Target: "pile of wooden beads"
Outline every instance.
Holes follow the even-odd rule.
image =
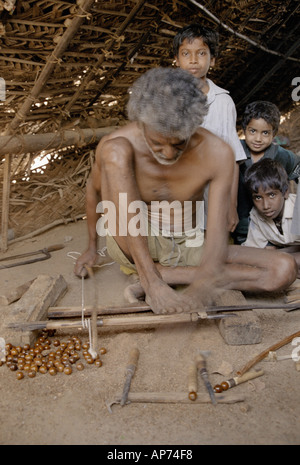
[[[0,361],[0,366],[5,365],[12,371],[16,371],[16,378],[19,380],[23,379],[26,374],[29,378],[33,378],[39,373],[44,374],[48,373],[53,376],[60,372],[70,376],[74,369],[80,371],[84,369],[85,365],[82,361],[82,355],[85,362],[89,365],[93,365],[97,367],[102,367],[102,362],[99,356],[107,353],[104,347],[99,350],[96,359],[93,359],[89,352],[89,342],[83,343],[78,336],[71,337],[65,341],[61,341],[58,339],[52,339],[54,333],[44,332],[31,348],[28,343],[23,346],[14,346],[10,343],[6,343],[6,355],[4,363]]]

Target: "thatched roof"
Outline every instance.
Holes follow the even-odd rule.
[[[282,112],[290,111],[296,103],[292,98],[293,79],[299,75],[299,46],[300,0],[219,0],[215,1],[173,0],[115,0],[109,1],[93,0],[40,0],[36,1],[0,0],[0,76],[6,87],[5,99],[0,97],[0,134],[18,135],[22,145],[24,135],[60,132],[65,129],[103,128],[123,124],[126,119],[125,107],[128,88],[135,79],[148,69],[158,66],[173,66],[172,41],[175,34],[185,25],[192,22],[200,22],[217,29],[220,34],[220,55],[210,76],[219,86],[229,89],[240,116],[246,104],[255,99],[270,100],[277,104]],[[14,173],[24,169],[24,154],[31,151],[22,147],[17,150],[18,158],[14,157]],[[89,160],[89,146],[85,146],[84,154]]]

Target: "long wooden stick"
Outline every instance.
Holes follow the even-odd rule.
[[[244,374],[251,368],[266,357],[270,351],[275,351],[280,348],[289,343],[295,338],[300,336],[300,331],[297,332],[292,334],[291,334],[262,352],[247,363],[243,368],[238,371],[237,372],[237,376],[241,376]]]
[[[180,313],[182,314],[158,315],[155,314],[151,315],[144,315],[137,317],[127,317],[105,318],[97,320],[97,326],[102,327],[128,326],[153,325],[181,323],[196,322],[200,318],[197,313]],[[82,328],[82,324],[81,320],[50,320],[48,321],[18,322],[8,324],[8,327],[13,329],[26,331],[42,329],[55,330],[53,329],[78,328]]]
[[[186,392],[165,392],[167,393],[159,392],[131,392],[128,396],[128,401],[138,403],[187,403],[191,404],[200,403],[212,403],[209,395],[205,393],[198,392],[195,400],[191,401],[188,397]],[[231,403],[242,402],[245,400],[244,396],[239,396],[225,393],[227,394],[221,393],[223,394],[215,394],[219,404],[220,403]],[[120,402],[121,396],[119,398],[117,395],[116,403]]]
[[[300,308],[300,303],[290,304],[288,305],[283,303],[281,304],[266,305],[260,304],[252,304],[228,306],[212,306],[202,309],[208,312],[228,312],[265,309],[276,310],[276,309],[289,310],[295,310]],[[108,315],[126,313],[134,313],[151,311],[151,307],[145,303],[141,302],[142,303],[130,304],[125,304],[117,307],[111,306],[98,306],[98,315]],[[48,317],[52,318],[81,317],[81,307],[77,306],[66,307],[49,307],[48,312]],[[87,316],[91,314],[92,306],[88,306],[85,308]]]

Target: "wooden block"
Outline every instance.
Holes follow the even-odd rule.
[[[236,313],[236,317],[225,318],[217,322],[219,330],[226,343],[230,345],[248,345],[260,343],[262,339],[262,330],[257,316],[251,311],[241,311]],[[240,291],[226,291],[220,298],[219,305],[237,305],[239,304],[244,305],[247,303],[245,298]]]
[[[33,280],[31,280],[11,291],[0,295],[0,306],[3,305],[8,305],[20,299],[24,293],[28,290],[30,286],[33,282]]]
[[[26,343],[33,344],[37,336],[37,331],[28,331],[20,332],[7,328],[7,324],[12,322],[25,321],[29,322],[39,320],[47,319],[47,312],[49,307],[54,305],[58,299],[66,292],[67,285],[62,275],[57,275],[52,277],[47,275],[39,275],[33,282],[25,294],[18,301],[8,307],[3,307],[1,313],[2,320],[0,330],[0,336],[4,338],[7,342],[10,342],[15,345],[23,345]]]

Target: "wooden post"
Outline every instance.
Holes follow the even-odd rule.
[[[79,146],[93,142],[97,142],[105,135],[116,129],[116,127],[105,127],[101,128],[92,128],[68,130],[60,131],[52,133],[44,133],[31,135],[17,136],[0,136],[0,155],[21,153],[39,152],[39,151],[65,147],[69,145],[75,145]]]
[[[10,186],[10,181],[11,159],[11,155],[6,153],[4,165],[3,180],[3,189],[2,210],[1,233],[1,251],[4,252],[7,250],[8,234],[8,230],[9,208]]]

